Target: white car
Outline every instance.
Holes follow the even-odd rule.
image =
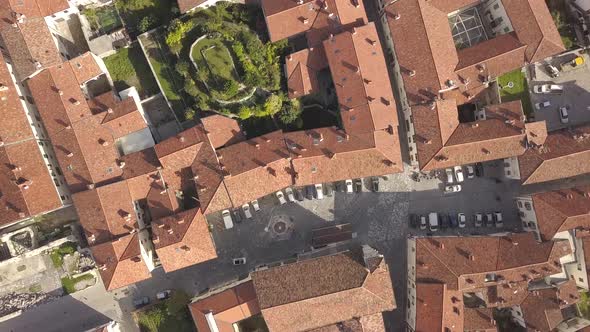
[[[454,168],[454,172],[456,180],[459,183],[464,181],[464,177],[463,173],[462,168],[461,166],[455,166]]]
[[[163,300],[169,298],[172,292],[171,290],[165,290],[160,292],[159,291],[156,295],[156,298],[159,300]]]
[[[536,109],[539,110],[550,107],[551,105],[550,101],[546,100],[547,101],[540,102],[535,104]]]
[[[323,188],[322,184],[315,184],[316,198],[319,199],[323,199]]]
[[[420,224],[419,226],[421,230],[425,230],[427,228],[427,224],[426,217],[422,215],[421,217],[420,215]]]
[[[353,193],[353,181],[351,179],[348,179],[345,181],[346,193]]]
[[[242,265],[246,264],[246,258],[244,257],[239,257],[241,258],[236,258],[232,259],[233,266],[234,265]]]
[[[284,195],[282,191],[277,191],[279,192],[275,192],[277,193],[275,194],[281,205],[286,203],[286,201]]]
[[[539,94],[559,94],[563,93],[563,85],[547,84],[543,84],[545,85],[537,85],[533,87],[533,92]]]
[[[287,197],[290,202],[294,202],[296,201],[294,195],[293,190],[291,188],[287,188],[286,187],[285,192],[287,195]]]
[[[458,216],[458,227],[461,228],[465,228],[466,226],[466,217],[464,213],[459,213]]]
[[[566,124],[569,122],[569,117],[567,107],[560,107],[559,112],[560,119],[561,123]]]
[[[260,211],[260,207],[258,201],[259,200],[253,200],[251,203],[254,209],[254,211]]]
[[[233,223],[230,211],[228,210],[223,210],[222,212],[222,216],[225,228],[228,229],[234,228],[233,227]]]
[[[445,169],[445,170],[447,178],[447,182],[448,184],[452,184],[454,183],[453,174],[453,170],[454,169],[449,168]]]
[[[467,165],[466,168],[467,174],[467,178],[470,179],[474,178],[475,177],[475,173],[474,168],[472,165]]]
[[[455,185],[449,185],[445,186],[444,192],[445,194],[452,193],[460,192],[462,189],[461,185],[457,184]]]
[[[247,203],[242,206],[242,211],[243,209],[244,214],[248,219],[252,218],[252,215],[249,204]]]

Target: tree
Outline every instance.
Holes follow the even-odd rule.
[[[253,114],[254,113],[252,108],[248,106],[244,105],[242,105],[239,110],[238,115],[240,119],[245,120],[251,117]]]
[[[182,49],[182,42],[187,33],[194,28],[194,23],[191,19],[185,22],[179,19],[173,21],[168,30],[168,33],[166,37],[166,43],[169,47],[172,52],[177,53]]]
[[[278,117],[281,122],[288,125],[293,124],[299,119],[302,112],[302,107],[301,102],[297,99],[291,99],[284,102],[281,110],[278,114]]]
[[[273,115],[280,111],[282,106],[283,101],[281,97],[282,96],[276,95],[278,94],[273,94],[268,97],[264,104],[264,109],[265,115]]]
[[[150,30],[157,25],[157,19],[155,15],[153,14],[149,14],[151,15],[145,16],[140,20],[140,21],[138,25],[138,30],[142,33]]]
[[[196,110],[193,108],[187,108],[185,111],[185,116],[186,120],[193,120],[195,118],[196,114]]]
[[[190,66],[188,62],[184,60],[179,60],[175,66],[176,71],[186,78],[189,77],[189,70]]]
[[[239,85],[235,80],[229,79],[224,82],[223,87],[223,93],[225,97],[230,98],[236,95],[239,89]]]
[[[119,8],[126,10],[140,10],[149,7],[154,6],[154,1],[152,0],[116,0],[115,4]]]

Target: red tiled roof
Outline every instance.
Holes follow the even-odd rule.
[[[523,155],[518,158],[522,183],[527,184],[543,182],[571,177],[583,174],[590,172],[590,125],[582,125],[584,126],[573,127],[552,132],[547,136],[544,144],[530,148]]]
[[[165,271],[169,272],[217,258],[217,256],[211,234],[210,234],[207,222],[199,209],[193,209],[178,213],[174,215],[157,220],[152,221],[153,240],[156,252],[160,260]]]
[[[110,93],[98,97],[98,99],[87,101],[79,86],[82,82],[77,79],[85,75],[76,74],[76,58],[62,65],[56,66],[43,71],[27,81],[32,94],[36,102],[38,110],[54,146],[58,160],[70,189],[75,192],[85,189],[90,184],[100,184],[111,181],[122,175],[123,172],[118,161],[119,152],[115,144],[115,140],[133,131],[146,128],[145,122],[136,108],[134,101],[129,98],[121,102],[116,102]],[[109,113],[106,109],[110,108],[117,112]]]
[[[559,286],[558,289],[552,288],[543,289],[529,292],[527,297],[520,305],[527,330],[548,331],[552,331],[562,322],[564,318],[562,314],[561,309],[578,302],[578,294],[576,285],[574,280],[569,280]],[[565,303],[564,296],[570,300]],[[569,295],[576,297],[571,299]]]
[[[266,20],[268,30],[271,41],[276,41],[309,31],[311,35],[307,37],[311,40],[311,45],[315,45],[314,41],[321,42],[325,37],[331,33],[336,33],[355,25],[362,25],[368,21],[362,1],[350,0],[328,0],[320,1],[304,0],[300,3],[293,0],[262,0],[261,3]]]
[[[252,316],[261,313],[252,281],[248,281],[239,285],[199,300],[189,304],[189,309],[192,317],[199,332],[212,332],[210,328],[205,315],[211,313],[220,332],[234,332],[232,324]]]
[[[496,332],[497,330],[496,323],[493,316],[493,308],[464,308],[464,332]]]
[[[394,309],[395,303],[391,281],[386,263],[382,259],[375,270],[368,270],[354,253],[342,253],[336,255],[317,258],[252,273],[252,278],[262,313],[270,331],[304,331],[360,317]]]
[[[206,2],[208,1],[206,0],[177,0],[180,13],[185,13],[189,11]]]
[[[348,135],[334,127],[286,133],[285,138],[292,157],[292,164],[297,175],[294,182],[298,185],[304,185],[330,182],[353,178],[359,178],[396,173],[402,170],[401,154],[397,142],[397,135],[391,135],[385,132],[386,137],[382,139],[375,134],[371,133],[355,135]],[[393,152],[389,153],[389,147],[385,147],[381,142],[393,142]],[[391,155],[396,159],[391,160]]]
[[[49,16],[56,13],[63,11],[70,8],[69,4],[67,0],[8,0],[6,5],[10,5],[11,9],[16,12],[22,14],[26,15],[28,17],[42,17]]]
[[[341,110],[343,125],[346,131],[350,134],[371,132],[391,128],[398,128],[397,112],[385,62],[384,56],[374,23],[370,23],[361,27],[353,28],[353,32],[344,32],[324,41],[324,47],[334,82]]]
[[[226,145],[234,144],[245,140],[245,136],[236,120],[222,115],[215,114],[201,119],[203,126],[211,144],[216,149]]]
[[[324,49],[320,44],[318,46],[302,50],[288,55],[286,59],[285,67],[288,87],[289,98],[296,98],[309,94],[319,92],[320,87],[317,76],[318,71],[325,69],[328,65]]]
[[[27,139],[33,138],[33,133],[31,129],[24,109],[13,81],[10,74],[8,67],[5,62],[2,53],[0,53],[0,106],[2,121],[0,128],[0,142],[7,144],[15,143]]]
[[[139,238],[138,234],[134,233],[120,237],[112,241],[90,247],[103,282],[107,291],[123,287],[149,278],[150,274],[141,256]]]
[[[40,8],[36,1],[30,0],[17,1],[15,0],[0,0],[0,37],[3,41],[7,52],[9,54],[19,78],[21,80],[26,78],[38,70],[44,68],[59,64],[62,60],[50,31],[43,17],[50,14],[46,11],[46,6]],[[23,14],[26,16],[19,22],[16,15]],[[42,3],[47,5],[49,0]],[[34,62],[38,61],[39,65]]]
[[[552,239],[559,232],[580,228],[586,229],[590,227],[590,187],[586,186],[547,192],[532,195],[533,207],[535,211],[539,232],[543,240],[548,241]]]
[[[415,331],[444,331],[447,329],[459,331],[463,331],[463,314],[462,293],[448,289],[445,284],[435,283],[424,283],[418,282],[416,285],[416,326]],[[461,299],[459,302],[453,303],[452,298],[457,298]]]
[[[431,159],[446,142],[445,125],[457,126],[457,121],[448,117],[449,110],[453,110],[452,103],[463,103],[475,97],[484,87],[484,79],[489,76],[493,77],[523,66],[526,62],[530,62],[563,51],[562,46],[554,47],[556,30],[545,4],[539,0],[523,0],[511,1],[503,5],[516,31],[505,34],[463,50],[457,51],[453,42],[447,14],[478,2],[467,0],[444,0],[436,1],[414,0],[401,0],[392,3],[384,9],[393,41],[406,95],[412,110],[416,138],[418,162],[421,169],[431,169],[445,167],[436,163],[431,163]],[[454,165],[460,162],[471,162],[498,159],[522,153],[516,140],[506,142],[506,136],[492,137],[492,147],[505,148],[495,156],[494,152],[480,159],[472,150],[466,158],[461,158],[456,151],[448,151],[453,156],[445,156],[450,161],[442,164]],[[429,104],[435,102],[440,105],[439,97],[448,99],[448,106],[430,109]],[[456,127],[458,132],[466,127]],[[464,159],[451,162],[455,158]],[[533,48],[539,51],[530,52]],[[423,142],[429,142],[427,147]],[[536,11],[534,15],[529,12]]]

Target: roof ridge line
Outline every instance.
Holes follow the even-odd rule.
[[[361,107],[365,105],[367,106],[371,120],[372,126],[372,128],[375,128],[375,120],[373,116],[373,111],[372,113],[370,104],[369,99],[369,97],[366,84],[364,84],[364,79],[358,56],[358,51],[357,53],[354,35],[351,31],[347,31],[350,35],[350,36],[352,47],[354,51],[354,57],[356,60],[359,72],[359,74],[363,88],[364,95],[366,102],[360,105]],[[395,102],[395,100],[392,101]]]
[[[446,267],[449,272],[450,272],[458,279],[461,276],[457,274],[456,275],[455,271],[451,270],[451,268],[441,260],[438,256],[434,254],[434,252],[429,249],[428,246],[421,244],[422,241],[418,241],[426,250],[430,252],[432,256],[436,258],[442,265]],[[458,280],[457,280],[457,284],[458,284]],[[446,286],[446,283],[442,283],[445,284]]]

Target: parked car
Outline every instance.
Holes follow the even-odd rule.
[[[249,204],[247,203],[242,206],[242,211],[243,209],[244,214],[248,219],[252,218],[252,215]]]
[[[294,191],[295,197],[298,201],[302,201],[304,200],[304,196],[301,188],[295,188]]]
[[[475,176],[475,170],[473,166],[471,165],[467,165],[466,168],[467,178],[470,179],[474,178]]]
[[[377,177],[371,177],[371,188],[373,192],[378,192],[379,190],[379,178]]]
[[[353,191],[353,181],[350,179],[348,179],[345,181],[346,193],[352,193]]]
[[[494,225],[492,213],[487,213],[485,216],[485,223],[486,227],[492,227]]]
[[[503,217],[501,212],[494,212],[494,214],[493,214],[495,226],[498,228],[502,228],[503,226]]]
[[[560,107],[559,112],[560,122],[564,124],[567,124],[569,121],[568,108],[566,107]]]
[[[233,223],[230,211],[228,210],[223,210],[222,213],[222,218],[226,229],[230,229],[233,228]]]
[[[429,230],[432,232],[434,232],[438,230],[439,226],[439,222],[437,213],[431,212],[433,213],[429,213]]]
[[[328,183],[329,184],[325,184],[325,186],[326,196],[331,197],[333,196],[333,190],[332,185]]]
[[[445,186],[444,193],[447,194],[453,193],[460,192],[462,189],[461,185],[457,184],[455,185],[451,185]]]
[[[314,197],[314,187],[311,185],[309,185],[305,187],[305,198],[309,200],[312,200]]]
[[[450,219],[449,217],[450,223],[450,227],[456,228],[457,226],[458,228],[458,222],[457,215],[453,214],[450,214]]]
[[[232,260],[232,264],[235,265],[242,265],[246,264],[246,258],[244,257],[240,257],[238,258],[233,258]]]
[[[363,184],[362,183],[362,179],[355,179],[354,182],[354,191],[356,192],[360,192],[364,191],[362,189]]]
[[[479,162],[475,164],[475,172],[476,176],[481,177],[485,176],[484,175],[484,168],[482,163],[480,162]]]
[[[447,182],[448,184],[452,184],[454,183],[453,174],[453,170],[450,168],[449,168],[445,169],[445,170],[447,178]]]
[[[242,215],[240,214],[239,209],[234,209],[236,210],[232,210],[233,216],[234,219],[236,223],[241,223],[242,221]]]
[[[254,209],[254,211],[260,211],[260,207],[258,201],[259,200],[253,200],[251,203]]]
[[[544,84],[542,85],[535,85],[533,88],[533,92],[539,94],[559,94],[563,93],[564,87],[563,89],[563,85],[549,84]]]
[[[481,227],[483,223],[483,215],[481,213],[477,213],[473,215],[474,226],[477,227]]]
[[[420,224],[419,226],[421,230],[425,230],[427,227],[427,225],[426,216],[421,215],[420,218]]]
[[[556,67],[549,63],[546,63],[545,66],[545,68],[550,77],[555,78],[559,76],[559,71]]]
[[[454,168],[454,172],[455,178],[458,183],[460,183],[464,181],[464,177],[462,167],[460,166],[455,166]]]
[[[458,213],[457,217],[458,221],[458,227],[461,228],[465,228],[466,226],[466,217],[464,213]]]
[[[282,191],[277,191],[276,194],[275,194],[281,205],[286,203],[287,202]]]
[[[156,294],[156,298],[159,300],[163,300],[169,298],[173,290],[166,290],[159,292]]]
[[[295,202],[295,199],[292,188],[288,187],[285,190],[285,192],[290,203],[291,202]]]
[[[138,298],[133,300],[133,305],[134,303],[135,308],[140,308],[150,303],[149,297],[145,296],[144,297]]]
[[[550,107],[551,105],[550,101],[546,100],[547,101],[540,102],[535,104],[535,108],[538,110],[544,109]]]
[[[410,214],[410,227],[413,228],[417,228],[418,226],[419,219],[418,215],[414,214]]]
[[[317,199],[323,199],[323,188],[322,184],[315,184],[315,188],[316,196]]]

